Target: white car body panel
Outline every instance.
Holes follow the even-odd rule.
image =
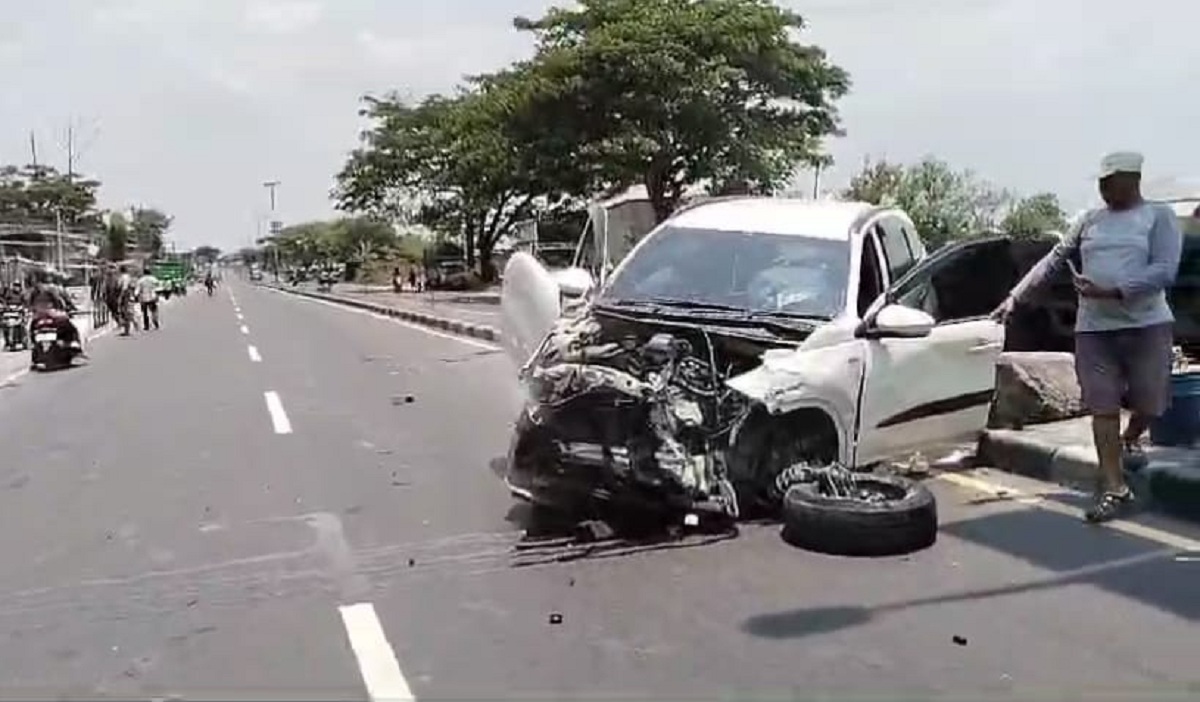
[[[729,387],[760,403],[772,414],[782,414],[809,408],[822,410],[832,419],[839,436],[839,460],[846,465],[854,464],[855,421],[867,342],[853,338],[853,320],[837,320],[820,328],[796,350],[780,349],[767,351],[762,357],[762,366],[726,381]]]
[[[978,394],[990,395],[994,385],[995,362],[1003,346],[1004,328],[994,321],[984,319],[937,326],[927,337],[878,339],[867,342],[866,376],[862,396],[857,462],[864,464],[911,452],[919,448],[969,439],[986,426],[989,403],[978,401]]]
[[[698,228],[726,231],[759,232],[769,234],[804,236],[835,240],[850,240],[855,228],[854,224],[874,208],[869,204],[856,202],[824,202],[800,199],[739,197],[730,199],[704,203],[679,213],[670,220],[673,227]]]

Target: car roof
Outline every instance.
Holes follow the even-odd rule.
[[[685,209],[670,219],[670,224],[677,227],[727,231],[758,232],[771,234],[805,236],[835,240],[850,240],[859,223],[877,207],[863,202],[809,200],[795,198],[737,197],[700,203]]]

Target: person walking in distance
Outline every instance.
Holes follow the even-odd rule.
[[[1085,515],[1090,522],[1107,521],[1117,516],[1133,500],[1122,471],[1123,454],[1136,458],[1142,437],[1152,420],[1162,414],[1169,402],[1174,317],[1165,292],[1174,283],[1181,257],[1182,237],[1176,217],[1170,206],[1143,201],[1140,186],[1143,156],[1132,152],[1115,152],[1103,157],[1098,177],[1099,192],[1106,206],[1085,213],[1055,247],[1021,280],[992,316],[1006,323],[1013,309],[1061,269],[1070,267],[1079,298],[1075,339],[1075,366],[1084,404],[1090,414],[1100,470],[1100,488]],[[1123,433],[1120,424],[1120,411],[1126,403],[1132,414]]]
[[[143,270],[143,275],[137,280],[136,291],[142,314],[143,329],[149,330],[152,322],[155,329],[159,329],[158,299],[159,281],[148,268]]]

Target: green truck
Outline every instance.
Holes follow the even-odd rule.
[[[168,258],[155,261],[151,266],[151,272],[160,282],[160,293],[163,297],[168,299],[173,295],[187,295],[187,288],[188,268],[182,260],[173,260]]]

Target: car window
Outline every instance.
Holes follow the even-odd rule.
[[[924,243],[921,239],[914,226],[906,222],[900,222],[900,227],[903,233],[910,252],[915,262],[920,261],[926,253]]]
[[[876,233],[879,237],[886,257],[888,270],[892,280],[897,280],[909,270],[915,263],[914,255],[910,250],[909,245],[900,220],[893,217],[885,217],[875,228]]]
[[[607,300],[651,301],[656,298],[679,300],[765,312],[779,312],[825,319],[833,318],[845,308],[849,273],[849,242],[839,239],[835,240],[799,235],[673,227],[668,225],[657,230],[630,257],[616,273],[600,297]]]
[[[873,236],[866,236],[863,243],[860,266],[860,280],[857,305],[858,314],[860,319],[865,316],[870,306],[884,291],[884,282],[883,271]]]
[[[893,289],[892,298],[897,303],[925,311],[939,323],[950,323],[987,316],[1001,303],[1018,280],[1019,271],[1007,239],[979,242],[951,250],[927,260],[927,264],[916,269]]]

